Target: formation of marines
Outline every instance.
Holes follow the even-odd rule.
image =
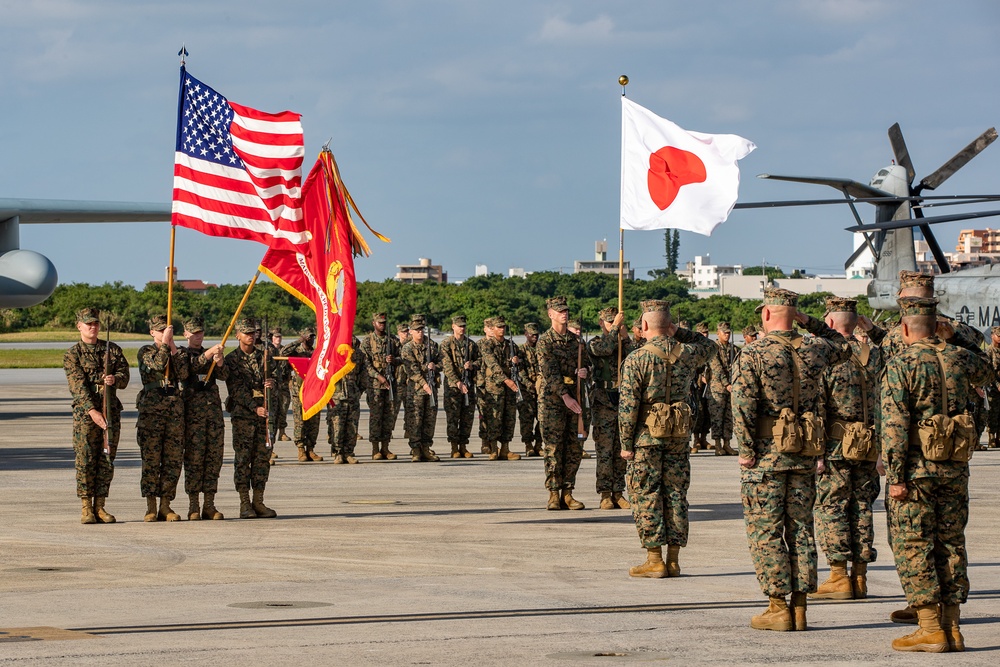
[[[716,340],[672,320],[668,301],[642,301],[642,315],[628,327],[616,307],[599,312],[600,334],[586,341],[563,296],[547,299],[548,330],[527,323],[524,345],[515,345],[501,316],[486,319],[483,339],[470,340],[465,316],[452,317],[452,334],[438,344],[429,336],[424,315],[415,315],[392,336],[383,313],[373,314],[373,333],[353,343],[355,368],[339,383],[326,416],[333,463],[356,463],[361,394],[367,397],[372,460],[397,458],[388,448],[401,405],[412,462],[440,460],[432,448],[438,407],[444,407],[451,458],[475,458],[469,447],[477,411],[483,451],[493,462],[521,459],[511,448],[517,419],[526,457],[543,455],[548,510],[585,509],[573,494],[586,438],[593,428],[600,509],[630,509],[647,559],[628,571],[632,577],[659,578],[680,576],[680,550],[687,544],[690,459],[711,432],[715,455],[737,454],[749,550],[768,609],[750,619],[751,627],[762,630],[807,630],[807,599],[866,599],[868,564],[876,561],[872,507],[880,492],[880,473],[886,476],[889,541],[908,606],[891,614],[892,622],[918,624],[918,630],[893,642],[896,651],[964,651],[959,609],[969,593],[964,531],[968,518],[968,462],[988,427],[988,445],[1000,436],[1000,327],[982,351],[975,329],[937,316],[932,275],[900,272],[900,323],[887,332],[859,313],[853,299],[829,298],[823,321],[800,312],[795,292],[768,287],[758,310],[762,325],[743,329],[744,346],[734,346],[729,323],[719,322]],[[246,318],[237,324],[238,348],[223,357],[221,344],[204,350],[201,318],[185,321],[186,348],[177,348],[166,316],[155,316],[148,322],[153,343],[139,349],[138,441],[142,457],[141,493],[147,500],[146,521],[175,521],[182,518],[170,508],[183,465],[190,520],[224,518],[214,504],[223,455],[223,407],[216,381],[226,381],[235,455],[234,484],[240,496],[240,518],[276,517],[263,501],[275,439],[284,436],[285,382],[295,405],[295,373],[272,357],[310,356],[314,332],[304,329],[295,343],[281,347],[281,330],[271,330],[268,343],[259,343],[259,324]],[[66,353],[65,367],[73,399],[77,482],[84,523],[114,523],[105,508],[120,431],[121,404],[113,393],[129,384],[129,369],[119,346],[99,339],[99,312],[89,307],[77,313],[81,341]],[[305,421],[293,406],[294,437],[301,461],[323,460],[315,451],[319,415]],[[819,585],[815,534],[829,564],[829,577]]]

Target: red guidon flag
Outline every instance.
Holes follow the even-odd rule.
[[[303,226],[301,203],[301,171],[304,154],[303,133],[299,114],[292,112],[266,113],[232,102],[192,76],[182,66],[175,155],[172,224],[190,228],[209,235],[252,240],[271,246],[292,248],[307,242]]]
[[[348,206],[356,207],[340,178],[339,171],[331,153],[324,149],[302,187],[302,205],[304,228],[311,240],[299,249],[270,248],[261,261],[260,269],[278,284],[313,309],[316,315],[316,332],[315,351],[310,359],[295,360],[294,365],[303,379],[300,395],[304,419],[308,419],[320,412],[334,393],[336,383],[354,368],[352,343],[357,299],[354,258],[358,254],[370,254],[370,250],[353,225]],[[375,232],[381,240],[389,240]]]
[[[739,181],[739,169],[736,163],[756,148],[754,143],[736,135],[716,135],[687,131],[622,96],[621,228],[635,230],[670,228],[686,230],[708,235],[727,218],[737,200]]]

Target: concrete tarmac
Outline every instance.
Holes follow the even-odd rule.
[[[963,609],[963,629],[969,649],[964,655],[916,656],[892,652],[889,641],[913,629],[888,623],[888,612],[905,605],[885,536],[885,517],[880,500],[876,520],[879,561],[871,568],[869,600],[809,604],[809,632],[774,633],[751,630],[748,618],[765,607],[747,549],[735,458],[698,454],[692,462],[690,543],[681,553],[682,577],[658,580],[630,579],[626,570],[644,559],[629,511],[597,511],[594,458],[582,462],[576,496],[588,505],[584,511],[546,512],[541,458],[489,463],[478,451],[472,460],[450,460],[441,411],[435,444],[441,463],[410,463],[399,425],[392,445],[400,460],[371,463],[368,441],[358,443],[361,465],[297,464],[292,443],[279,443],[280,464],[272,469],[265,500],[280,515],[274,520],[239,520],[229,442],[217,503],[227,520],[143,524],[144,502],[139,495],[139,454],[135,439],[135,382],[121,396],[127,409],[108,509],[119,518],[115,525],[81,525],[75,492],[69,396],[62,371],[0,371],[0,664],[90,665],[259,664],[435,665],[794,664],[995,664],[1000,656],[1000,519],[997,484],[1000,453],[978,453],[972,463],[972,512],[968,531],[972,595]],[[174,508],[186,517],[183,479]]]

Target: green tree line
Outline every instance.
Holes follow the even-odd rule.
[[[471,278],[459,285],[431,283],[409,285],[392,280],[358,283],[356,331],[360,334],[371,330],[371,314],[385,311],[391,326],[409,321],[411,314],[422,313],[430,326],[448,332],[452,315],[463,314],[468,318],[470,334],[481,334],[484,318],[503,314],[514,333],[522,333],[524,323],[533,322],[547,328],[545,300],[553,295],[567,296],[572,319],[581,318],[585,331],[596,332],[598,311],[618,302],[617,276],[592,273],[564,274],[541,271],[524,277],[503,277],[496,274]],[[72,328],[75,324],[75,312],[86,306],[96,306],[106,313],[115,331],[142,333],[148,331],[146,321],[150,315],[166,311],[167,289],[165,284],[149,284],[142,290],[119,282],[94,285],[79,283],[59,285],[51,297],[41,304],[25,309],[0,309],[0,332]],[[718,321],[725,320],[737,329],[760,320],[753,310],[761,302],[717,295],[701,300],[688,292],[687,284],[673,275],[652,280],[625,280],[623,293],[627,323],[639,315],[641,300],[662,299],[672,302],[674,318],[693,325],[704,320],[713,329]],[[246,285],[226,285],[210,288],[202,295],[174,287],[173,310],[176,327],[193,314],[203,316],[209,336],[222,335],[245,292]],[[257,283],[244,309],[244,315],[266,320],[269,326],[281,326],[286,334],[314,324],[316,318],[310,308],[272,282]],[[799,308],[811,314],[822,316],[827,293],[802,295]],[[870,313],[865,299],[859,305],[860,312]]]

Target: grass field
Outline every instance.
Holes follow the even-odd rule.
[[[29,349],[15,350],[0,350],[0,369],[43,368],[62,368],[65,349]],[[123,352],[131,368],[137,367],[137,357],[138,349],[132,348],[124,348]]]
[[[76,329],[67,329],[63,330],[42,330],[0,334],[0,343],[39,342],[64,342],[71,343],[79,340],[80,334]],[[150,339],[148,332],[141,334],[112,332],[111,337],[113,341],[145,341]],[[100,336],[102,340],[106,337],[103,330]]]

